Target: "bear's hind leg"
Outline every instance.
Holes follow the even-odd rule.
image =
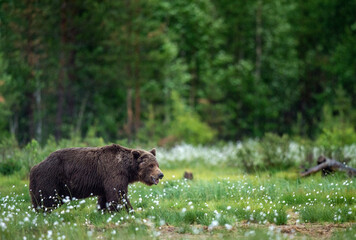
[[[35,194],[33,190],[31,188],[30,190],[30,194],[32,205],[33,208],[35,209],[39,208],[37,207],[41,205],[39,204],[41,204],[39,195],[37,193],[37,197]]]
[[[63,204],[62,199],[59,198],[59,196],[56,191],[51,192],[43,191],[45,192],[40,192],[39,196],[39,200],[36,198],[39,203],[37,206],[40,206],[41,209],[45,211],[51,211]]]

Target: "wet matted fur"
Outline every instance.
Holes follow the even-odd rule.
[[[156,153],[155,149],[148,151],[126,148],[116,144],[94,148],[90,147],[86,148],[71,148],[63,149],[53,152],[43,161],[32,168],[30,172],[30,183],[29,185],[32,204],[35,209],[41,209],[48,211],[62,204],[64,198],[77,199],[85,198],[91,196],[98,196],[98,204],[100,209],[112,211],[120,210],[124,206],[128,212],[132,207],[127,196],[128,184],[139,181],[148,185],[157,184],[163,176],[156,159]]]

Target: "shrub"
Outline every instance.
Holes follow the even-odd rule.
[[[2,162],[0,162],[0,174],[6,175],[10,175],[20,170],[21,168],[21,166],[19,162],[15,161],[12,159],[7,159],[6,161]]]
[[[39,157],[40,156],[41,148],[39,144],[36,140],[33,139],[30,143],[28,143],[24,149],[22,158],[23,164],[24,162],[23,166],[29,170],[31,169],[31,167],[42,160],[44,160]]]
[[[211,142],[215,135],[215,131],[200,119],[199,115],[183,103],[179,96],[175,91],[172,94],[173,107],[172,111],[173,119],[171,123],[168,131],[170,135],[174,136],[180,141],[196,145],[201,144],[205,144]]]
[[[0,143],[0,173],[4,175],[9,175],[21,169],[21,165],[20,162],[14,160],[19,158],[17,156],[20,151],[18,144],[15,138],[13,137],[9,137],[11,138],[4,138]]]
[[[228,164],[236,167],[240,167],[246,171],[250,172],[258,170],[275,169],[287,169],[294,166],[302,162],[302,157],[304,153],[303,147],[289,140],[288,136],[285,135],[281,137],[277,135],[268,132],[262,140],[249,140],[242,142],[236,152],[236,157],[228,158]]]
[[[261,168],[263,163],[262,163],[260,154],[258,150],[259,148],[259,143],[253,140],[249,140],[243,143],[242,143],[236,154],[236,159],[230,159],[230,165],[233,165],[241,167],[247,172],[251,172]]]
[[[333,105],[324,104],[323,108],[322,117],[322,121],[320,122],[319,127],[322,131],[320,135],[318,136],[316,141],[317,145],[322,146],[322,154],[331,158],[334,158],[340,161],[351,160],[346,156],[343,147],[351,145],[356,143],[355,118],[356,113],[353,107],[351,98],[346,96],[344,90],[339,86],[335,91],[335,97]]]
[[[334,126],[329,129],[323,129],[323,133],[319,135],[319,136],[316,142],[322,148],[320,153],[331,158],[335,158],[339,161],[347,161],[351,159],[345,154],[344,149],[345,146],[351,145],[356,143],[356,133],[353,127],[349,126]]]
[[[264,137],[260,143],[260,149],[263,161],[264,166],[267,168],[275,168],[286,169],[294,165],[295,163],[289,153],[290,151],[290,141],[287,135],[284,135],[281,137],[275,134],[267,133]]]

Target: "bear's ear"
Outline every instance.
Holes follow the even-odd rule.
[[[136,150],[132,150],[131,152],[135,161],[136,160],[141,156],[141,153],[140,152]]]
[[[154,148],[149,152],[152,153],[155,157],[156,155],[156,149]]]

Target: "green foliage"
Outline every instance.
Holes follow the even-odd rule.
[[[263,156],[263,162],[266,168],[273,168],[288,169],[296,164],[290,151],[290,140],[287,135],[279,136],[271,133],[267,133],[261,141],[260,144],[261,149],[261,153]]]
[[[0,164],[0,174],[6,175],[10,175],[20,170],[21,169],[21,165],[16,161],[12,159],[8,159],[4,161],[1,161]]]
[[[20,170],[22,166],[21,167],[20,161],[17,160],[19,155],[17,154],[20,150],[17,143],[16,139],[13,137],[9,137],[11,138],[5,138],[1,140],[0,145],[0,173],[4,175],[10,175]]]
[[[259,153],[257,150],[259,147],[259,143],[256,141],[248,140],[250,141],[245,141],[242,145],[241,149],[238,150],[236,154],[236,158],[230,158],[229,161],[229,165],[242,167],[246,172],[252,172],[262,168],[264,165],[262,161],[260,160]]]
[[[57,141],[63,139],[83,138],[95,127],[94,143],[96,138],[112,141],[125,138],[129,144],[134,142],[155,144],[172,133],[182,141],[200,144],[210,143],[212,139],[235,141],[247,137],[261,138],[268,132],[279,134],[293,134],[315,139],[322,145],[342,145],[354,140],[352,130],[356,124],[356,87],[355,82],[356,25],[354,15],[355,1],[341,0],[311,0],[306,3],[280,0],[271,1],[189,0],[112,1],[84,0],[85,4],[73,1],[62,2],[45,0],[41,2],[19,1],[4,2],[0,6],[0,136],[15,136],[20,145],[26,145],[34,138],[42,145],[53,135]],[[339,106],[331,110],[333,118],[342,118],[344,133],[339,132],[340,121],[330,121],[326,126],[322,116],[324,106]],[[185,106],[178,118],[176,103],[172,102],[171,96],[173,91],[177,93]]]
[[[59,149],[65,148],[76,147],[98,146],[102,146],[106,144],[102,138],[97,138],[92,135],[88,134],[89,135],[82,139],[74,136],[70,139],[63,139],[57,143],[53,137],[49,138],[46,144],[42,146],[34,139],[22,148],[19,147],[17,142],[14,137],[10,138],[5,138],[1,141],[0,146],[0,173],[5,175],[9,175],[18,172],[19,175],[24,178],[27,178],[30,170],[32,167],[42,161],[49,156],[49,154]]]
[[[333,106],[324,105],[323,110],[322,120],[320,123],[320,128],[323,130],[316,140],[317,145],[324,147],[324,155],[332,157],[342,160],[350,160],[345,157],[341,149],[345,146],[354,144],[356,141],[356,131],[355,126],[351,123],[354,121],[353,116],[355,114],[355,110],[352,107],[351,98],[347,97],[345,92],[340,86],[336,90],[336,95]]]
[[[36,164],[45,159],[40,157],[41,148],[39,144],[36,140],[32,140],[31,142],[26,145],[24,149],[23,154],[22,161],[23,159],[22,166],[28,171]]]
[[[214,130],[209,127],[206,123],[202,122],[199,116],[193,111],[187,107],[176,92],[172,92],[172,100],[173,104],[172,111],[172,121],[169,128],[168,133],[176,137],[178,141],[182,141],[193,144],[205,144],[211,142],[215,134]]]
[[[350,126],[343,127],[342,125],[338,126],[334,126],[330,129],[323,129],[323,133],[319,136],[317,140],[317,144],[322,146],[329,147],[342,147],[346,145],[350,145],[355,143],[356,141],[356,132],[354,128]]]
[[[267,219],[271,222],[275,223],[277,225],[283,225],[287,224],[287,221],[288,219],[286,211],[285,211],[282,206],[281,208],[275,210],[268,215]]]
[[[7,85],[11,80],[11,76],[7,73],[8,63],[4,58],[3,53],[0,52],[0,130],[5,136],[6,132],[6,128],[8,127],[8,121],[4,120],[7,119],[10,115],[11,117],[11,112],[9,108],[10,102],[15,100],[16,96],[16,94],[15,94],[10,97],[6,94],[6,100],[2,94],[3,93],[7,91]]]
[[[346,207],[340,207],[342,208],[334,207],[330,208],[329,206],[327,207],[320,204],[316,205],[314,205],[306,207],[301,211],[301,219],[305,222],[313,223],[318,222],[321,220],[327,222],[331,222],[340,223],[354,221],[355,219],[355,215],[354,217],[351,213],[350,215],[350,209]]]
[[[235,157],[231,157],[228,161],[229,165],[243,168],[246,172],[253,172],[263,170],[274,170],[283,169],[285,170],[296,166],[300,161],[299,151],[302,151],[302,149],[294,149],[296,146],[291,141],[287,135],[284,135],[281,137],[275,134],[268,133],[260,140],[247,140],[242,142],[240,147],[237,151]]]

